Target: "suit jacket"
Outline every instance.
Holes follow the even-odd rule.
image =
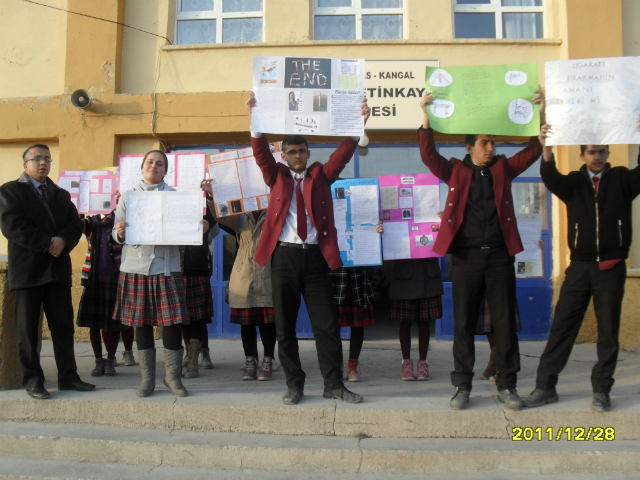
[[[308,166],[303,189],[304,203],[312,223],[318,232],[318,245],[330,268],[334,270],[342,266],[338,245],[333,208],[333,202],[330,188],[350,160],[357,146],[357,142],[346,136],[341,144],[331,156],[326,165],[316,162]],[[294,189],[294,182],[288,166],[276,162],[270,150],[266,136],[262,134],[261,138],[252,138],[252,147],[256,161],[262,172],[265,183],[271,188],[271,196],[260,243],[256,252],[255,261],[264,267],[275,249],[288,213]]]
[[[461,160],[452,158],[448,161],[436,151],[433,130],[420,128],[418,132],[421,159],[434,175],[448,185],[449,190],[443,214],[441,227],[434,245],[433,251],[441,255],[449,253],[454,238],[463,220],[473,173],[472,169],[466,166]],[[523,247],[518,230],[511,189],[512,180],[532,165],[542,155],[542,147],[537,137],[531,137],[528,146],[513,157],[508,158],[504,155],[498,155],[495,162],[490,168],[494,183],[495,200],[499,219],[506,246],[511,256],[523,251]]]
[[[68,192],[54,184],[49,178],[45,179],[49,202],[47,207],[42,196],[34,187],[25,171],[24,171],[18,180],[8,182],[0,187],[0,228],[8,243],[8,277],[10,290],[35,287],[49,283],[57,283],[71,286],[71,261],[69,253],[77,244],[83,232],[84,226],[73,203]],[[64,238],[66,244],[60,256],[56,258],[47,253],[52,237]]]

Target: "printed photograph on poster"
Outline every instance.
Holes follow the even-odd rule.
[[[433,235],[418,235],[416,236],[415,237],[415,243],[416,247],[420,247],[433,246]]]
[[[402,210],[402,218],[405,219],[412,219],[412,211],[408,209],[404,209],[406,210]]]
[[[387,221],[390,220],[390,211],[388,210],[384,210],[383,213],[383,220]]]
[[[240,200],[236,200],[231,202],[231,208],[233,213],[242,213],[242,205]]]
[[[304,109],[304,92],[300,91],[289,91],[289,112],[302,112]]]
[[[327,112],[328,100],[327,92],[321,91],[313,91],[313,112]]]
[[[345,197],[345,189],[342,187],[337,187],[339,188],[335,188],[335,198],[338,199],[344,199]]]
[[[438,232],[440,228],[440,224],[432,224],[431,226],[431,230],[434,232]]]
[[[261,84],[274,84],[277,82],[278,70],[278,62],[275,60],[266,60],[261,62],[261,66],[260,81]]]
[[[296,115],[294,118],[293,131],[297,133],[314,133],[318,131],[319,117],[306,115],[307,116],[300,116]]]
[[[400,196],[412,196],[412,188],[400,188]]]
[[[218,212],[218,216],[222,217],[227,216],[229,216],[229,209],[227,204],[219,202],[219,203],[215,204],[217,205]]]

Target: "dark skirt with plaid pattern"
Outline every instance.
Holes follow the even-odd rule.
[[[186,291],[186,299],[189,318],[191,322],[203,322],[207,324],[212,323],[212,318],[214,313],[213,306],[213,299],[211,285],[209,276],[183,275]]]
[[[76,320],[76,326],[87,328],[101,329],[108,332],[126,329],[119,321],[115,321],[113,317],[118,289],[118,276],[108,275],[101,276],[97,275],[91,278],[91,282],[89,286],[84,287],[81,297]]]
[[[400,322],[421,322],[434,321],[442,316],[442,300],[440,295],[426,298],[405,300],[391,300],[391,309],[390,320]]]
[[[183,276],[179,273],[174,273],[168,277],[162,274],[154,275],[146,275],[121,272],[118,283],[118,291],[113,319],[131,327],[154,326],[169,326],[177,324],[189,324],[188,311],[186,301],[186,291]]]
[[[484,295],[482,301],[479,314],[479,318],[475,334],[478,335],[493,333],[490,314],[487,299]],[[515,311],[516,331],[519,332],[522,330],[520,315],[517,301],[516,300]]]
[[[353,291],[350,280],[348,280],[345,290],[345,297],[343,300],[342,305],[337,305],[338,312],[338,316],[341,327],[362,327],[366,325],[370,325],[375,323],[373,316],[373,305],[370,304],[366,307],[362,307],[355,305],[354,300]]]
[[[231,308],[230,323],[246,326],[257,326],[267,324],[275,324],[275,319],[273,307],[253,307],[251,308]]]

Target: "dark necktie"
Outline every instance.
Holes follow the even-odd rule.
[[[48,196],[45,184],[41,184],[38,188],[39,189],[46,204],[48,205],[49,201],[48,200]]]
[[[307,239],[307,230],[306,215],[305,210],[304,199],[301,187],[302,178],[297,178],[296,196],[297,206],[297,229],[298,235],[303,242]]]
[[[593,181],[595,193],[597,196],[598,190],[599,176],[594,176],[593,179]]]

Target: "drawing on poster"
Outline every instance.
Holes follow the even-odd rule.
[[[260,83],[263,84],[275,84],[277,81],[278,68],[277,61],[263,61],[261,66]]]
[[[331,89],[331,59],[323,58],[299,58],[285,57],[285,89],[296,87],[301,88]]]
[[[434,241],[433,240],[433,235],[416,235],[415,238],[415,243],[416,247],[434,246],[433,245]]]
[[[295,133],[312,133],[318,131],[319,117],[307,115],[305,116],[296,115],[294,118],[294,123],[293,128]]]
[[[510,85],[516,86],[523,85],[527,82],[528,78],[527,74],[522,71],[508,71],[505,75],[505,84]]]
[[[229,209],[227,204],[225,203],[219,202],[218,204],[217,202],[218,212],[220,217],[229,216]]]
[[[304,91],[289,91],[289,106],[288,110],[291,111],[300,111],[300,112],[304,110],[304,105],[303,101],[304,97]]]
[[[429,108],[432,114],[439,118],[447,118],[452,116],[455,110],[455,103],[445,100],[435,99]]]
[[[429,79],[429,83],[431,86],[444,87],[451,85],[452,81],[452,77],[446,70],[442,69],[435,69],[432,73]]]
[[[313,112],[326,112],[328,104],[328,96],[327,92],[317,91],[313,91]]]
[[[520,98],[511,101],[509,105],[509,111],[508,109],[509,118],[515,123],[523,125],[530,123],[533,118],[534,112],[533,104],[527,100]]]

